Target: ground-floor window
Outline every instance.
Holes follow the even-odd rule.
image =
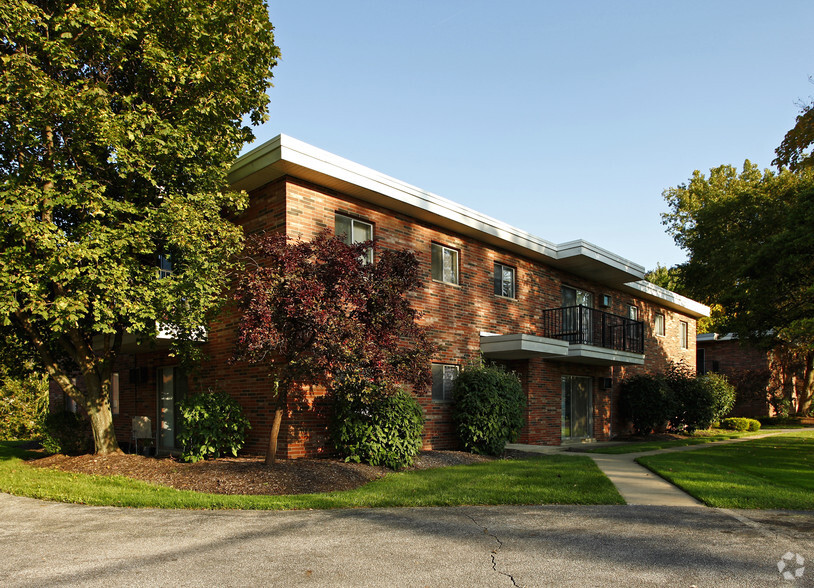
[[[581,439],[593,437],[592,430],[592,381],[591,377],[569,376],[562,376],[562,439]]]
[[[447,402],[451,402],[454,383],[459,371],[458,365],[442,364],[432,364],[432,375],[433,379],[432,392],[432,398],[434,401]]]

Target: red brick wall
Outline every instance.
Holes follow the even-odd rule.
[[[627,316],[627,304],[635,304],[646,327],[646,365],[632,368],[592,366],[535,359],[511,362],[511,367],[519,373],[528,397],[527,423],[520,440],[525,443],[560,444],[563,375],[587,376],[593,378],[593,429],[596,439],[606,439],[619,431],[615,419],[619,379],[629,372],[662,370],[670,358],[695,365],[695,320],[637,298],[467,237],[293,178],[283,178],[252,193],[250,208],[239,218],[249,234],[262,230],[285,231],[292,238],[309,239],[325,228],[333,230],[336,212],[370,222],[380,248],[411,249],[417,256],[426,279],[422,288],[412,295],[412,303],[422,314],[421,320],[441,347],[434,361],[461,365],[480,356],[479,332],[540,334],[542,311],[562,306],[561,286],[566,285],[592,292],[596,302],[602,293],[612,295],[612,307],[603,310]],[[274,410],[271,385],[261,367],[230,363],[238,316],[229,308],[211,328],[205,349],[208,359],[190,376],[190,392],[210,387],[223,389],[236,397],[245,408],[252,427],[246,452],[264,452]],[[304,392],[283,423],[278,456],[293,458],[325,452],[327,414],[321,388]],[[426,415],[424,448],[454,448],[458,445],[451,426],[449,404],[432,401],[430,389],[414,391]],[[451,285],[431,280],[431,244],[435,242],[459,250],[460,285]],[[516,267],[517,299],[502,298],[493,294],[494,261]],[[663,312],[666,318],[666,337],[652,336],[654,313]],[[683,320],[689,324],[689,349],[679,349],[679,322]],[[613,377],[613,390],[603,390],[600,378]],[[155,412],[155,384],[152,385],[152,408]],[[152,370],[165,358],[156,356]]]
[[[763,379],[768,384],[770,375],[769,356],[767,351],[743,345],[737,340],[698,341],[697,347],[704,350],[704,366],[698,365],[699,372],[708,372],[717,371],[727,376],[736,387],[737,401],[729,416],[742,417],[755,417],[768,416],[771,411],[767,394],[755,393],[755,381]]]

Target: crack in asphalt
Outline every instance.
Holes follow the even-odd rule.
[[[475,520],[475,518],[468,514],[465,515],[477,526],[481,528],[484,534],[493,538],[498,544],[497,549],[492,550],[490,555],[492,564],[492,569],[499,574],[506,576],[511,580],[513,586],[517,588],[522,588],[515,580],[513,576],[510,574],[497,569],[497,557],[498,553],[503,546],[503,542],[494,534],[489,531],[488,528],[482,525]]]

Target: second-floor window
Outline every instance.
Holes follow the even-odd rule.
[[[371,240],[373,239],[373,225],[369,223],[342,215],[336,213],[335,218],[335,235],[345,243],[349,245]],[[373,251],[369,248],[361,260],[366,263],[372,263],[373,259]]]
[[[158,256],[158,272],[159,278],[165,278],[170,277],[173,273],[172,261],[169,254],[162,254]]]
[[[515,268],[498,263],[494,263],[494,291],[495,295],[511,298],[516,298],[516,273]]]
[[[638,320],[638,309],[636,306],[632,305],[628,305],[627,307],[628,311],[628,318],[632,320]]]
[[[459,284],[459,251],[434,243],[432,245],[432,279],[438,281],[453,284]]]
[[[562,286],[562,303],[565,307],[581,305],[589,308],[593,307],[593,297],[592,293],[575,288],[566,286]]]
[[[681,320],[680,325],[680,343],[682,349],[688,349],[688,323]]]
[[[654,330],[656,335],[663,336],[665,335],[665,316],[661,313],[656,313],[654,320]]]

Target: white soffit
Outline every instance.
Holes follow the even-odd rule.
[[[283,176],[292,176],[453,231],[545,263],[562,270],[613,286],[695,316],[708,316],[710,310],[705,306],[667,290],[643,281],[645,271],[642,266],[584,240],[577,240],[557,245],[464,206],[288,136],[281,134],[238,158],[229,173],[229,180],[233,188],[251,191]]]

